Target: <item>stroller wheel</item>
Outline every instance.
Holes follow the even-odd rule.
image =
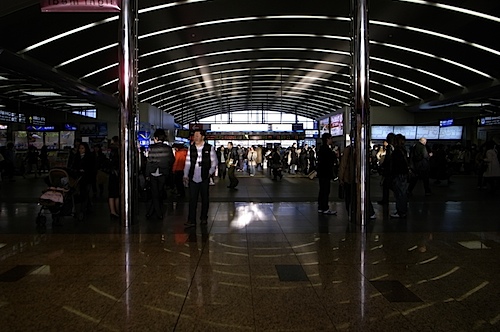
[[[43,226],[45,225],[47,220],[46,216],[42,215],[38,215],[36,219],[36,224],[39,226]]]

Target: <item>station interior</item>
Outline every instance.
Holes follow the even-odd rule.
[[[81,1],[20,0],[0,2],[0,273],[0,331],[469,331],[500,331],[500,176],[484,179],[478,169],[483,148],[492,141],[500,154],[500,41],[494,32],[500,30],[500,2],[488,0],[354,0],[350,1],[132,0]],[[240,182],[236,189],[228,188],[229,180],[216,173],[209,191],[208,223],[186,228],[190,199],[169,185],[160,204],[164,212],[160,219],[149,217],[150,199],[139,181],[140,165],[157,129],[166,130],[168,145],[189,147],[194,129],[203,129],[206,141],[217,149],[231,142],[242,148],[259,147],[260,151],[319,148],[324,133],[331,134],[335,152],[340,159],[347,145],[359,146],[367,153],[381,147],[388,133],[404,134],[408,151],[424,137],[430,152],[441,146],[449,152],[447,178],[430,177],[430,192],[419,181],[408,197],[408,211],[404,218],[394,218],[397,200],[391,190],[388,203],[383,203],[383,178],[376,163],[360,157],[356,161],[366,176],[358,177],[356,211],[348,210],[337,176],[330,184],[329,207],[335,214],[318,213],[318,180],[311,171],[283,169],[283,178],[276,180],[265,157],[253,175],[243,161],[236,175]],[[108,195],[109,174],[103,172],[96,189],[90,196],[89,210],[79,218],[74,198],[67,214],[44,208],[40,198],[49,188],[51,170],[66,169],[76,140],[101,149],[106,157],[112,149],[111,138],[118,137],[124,152],[119,218],[110,215]],[[30,149],[41,150],[45,145],[50,167],[27,162]],[[3,159],[13,149],[11,169]]]

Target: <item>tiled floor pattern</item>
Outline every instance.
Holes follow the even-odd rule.
[[[386,209],[375,204],[377,219],[360,232],[350,223],[341,202],[333,198],[331,205],[339,211],[338,216],[318,215],[314,201],[317,183],[301,178],[286,178],[280,185],[263,178],[242,179],[238,193],[228,193],[221,182],[211,189],[213,197],[208,226],[185,232],[183,225],[187,211],[187,202],[165,201],[167,212],[164,221],[147,221],[144,217],[145,203],[139,204],[137,222],[128,229],[108,217],[105,202],[97,200],[92,212],[82,224],[65,217],[62,227],[37,228],[35,224],[37,188],[27,193],[23,189],[40,184],[20,181],[2,188],[0,209],[0,331],[500,331],[500,266],[499,205],[495,198],[478,193],[474,187],[474,179],[458,179],[455,188],[434,188],[434,195],[428,199],[417,191],[412,198],[408,220],[389,219],[388,212],[395,207],[392,202]]]

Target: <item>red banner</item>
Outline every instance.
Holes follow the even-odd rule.
[[[121,0],[40,0],[42,12],[119,12],[121,8]]]

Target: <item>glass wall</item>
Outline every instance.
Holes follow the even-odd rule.
[[[316,121],[312,119],[298,115],[273,111],[266,111],[250,112],[243,111],[239,112],[234,112],[230,113],[230,121],[228,121],[228,113],[211,116],[200,120],[199,123],[208,123],[212,124],[223,123],[234,123],[257,124],[262,124],[303,123],[304,125],[304,129],[316,129],[315,123]]]

